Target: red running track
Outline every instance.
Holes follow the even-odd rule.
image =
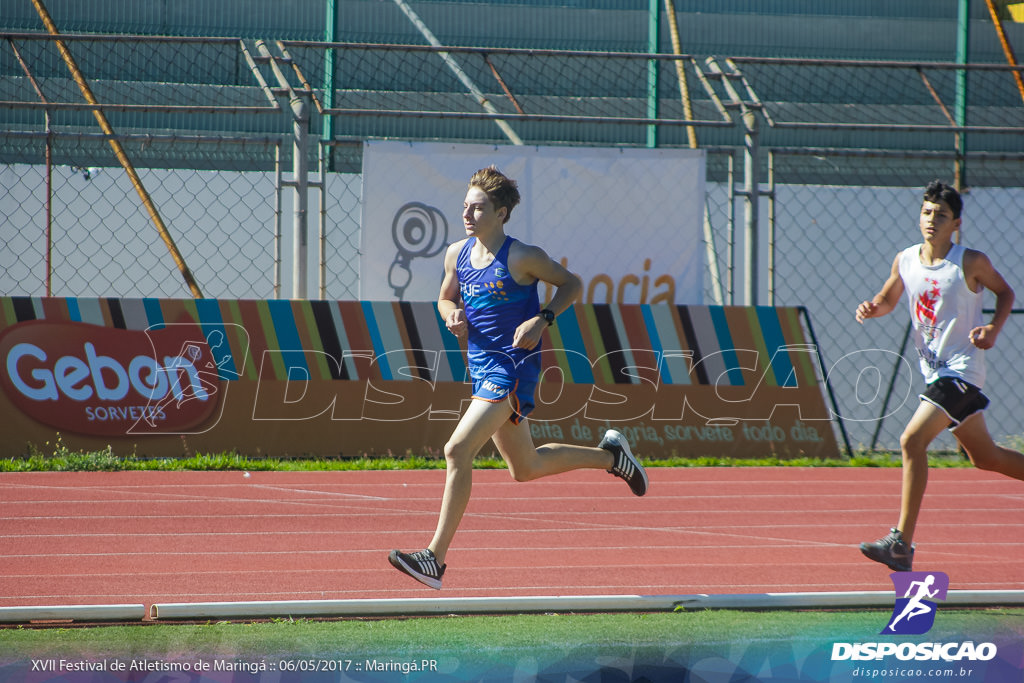
[[[392,569],[385,558],[390,548],[420,549],[433,532],[444,479],[444,471],[372,471],[368,472],[252,473],[7,473],[0,476],[0,606],[122,604],[430,597],[440,595]],[[863,558],[855,545],[884,535],[898,517],[900,469],[806,468],[651,468],[651,490],[643,499],[632,496],[623,482],[603,472],[579,471],[528,483],[514,483],[505,470],[477,470],[469,509],[449,554],[445,597],[533,595],[659,595],[812,591],[892,590],[888,569]],[[933,470],[918,531],[915,569],[947,572],[953,589],[1024,590],[1024,483],[972,469]]]

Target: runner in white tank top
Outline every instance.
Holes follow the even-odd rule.
[[[971,342],[970,331],[982,325],[982,294],[968,288],[963,271],[964,246],[953,244],[944,258],[934,265],[926,265],[921,262],[922,243],[903,250],[898,257],[898,270],[907,293],[915,343],[919,355],[921,371],[928,385],[940,377],[957,377],[981,389],[985,378],[984,352]]]
[[[876,296],[856,307],[857,322],[889,314],[906,290],[921,368],[927,384],[921,402],[900,438],[903,463],[900,520],[888,535],[877,541],[859,544],[862,554],[897,571],[911,571],[914,552],[913,536],[928,481],[928,445],[948,427],[975,466],[1024,481],[1024,454],[996,445],[989,433],[982,412],[990,403],[980,389],[985,379],[984,349],[992,348],[1013,306],[1014,292],[985,254],[953,243],[952,237],[961,225],[962,200],[955,188],[935,180],[925,189],[919,221],[923,242],[896,254],[889,276]],[[995,312],[989,324],[983,324],[981,299],[984,288],[996,295]]]

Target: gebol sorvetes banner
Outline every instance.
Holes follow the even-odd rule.
[[[0,424],[0,455],[8,457],[46,450],[58,437],[67,448],[89,450],[111,447],[118,454],[162,457],[235,451],[252,456],[346,456],[438,452],[447,439],[471,394],[464,350],[444,326],[431,302],[50,298],[0,297],[0,408],[6,417]],[[821,385],[822,372],[814,348],[807,343],[795,308],[681,306],[666,304],[575,304],[548,329],[541,352],[543,373],[529,425],[537,442],[595,444],[610,425],[623,432],[639,454],[649,456],[835,456],[838,452]]]

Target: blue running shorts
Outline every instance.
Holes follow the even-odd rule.
[[[493,374],[474,380],[472,397],[490,402],[499,402],[507,399],[510,400],[513,412],[509,419],[514,424],[520,424],[534,408],[534,396],[537,380],[525,382],[503,374]]]

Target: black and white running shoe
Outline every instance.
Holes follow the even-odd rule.
[[[442,586],[442,577],[447,565],[439,565],[432,551],[427,549],[410,554],[394,550],[389,553],[389,562],[397,569],[432,588],[439,590]]]
[[[860,550],[867,558],[886,565],[894,571],[908,572],[912,570],[912,564],[914,552],[914,546],[908,546],[903,539],[900,531],[893,527],[888,535],[874,542],[865,542],[860,544]]]
[[[634,494],[642,497],[648,490],[648,479],[645,469],[631,452],[628,443],[622,434],[615,430],[608,430],[598,446],[612,453],[614,457],[613,467],[607,471],[625,480]]]

